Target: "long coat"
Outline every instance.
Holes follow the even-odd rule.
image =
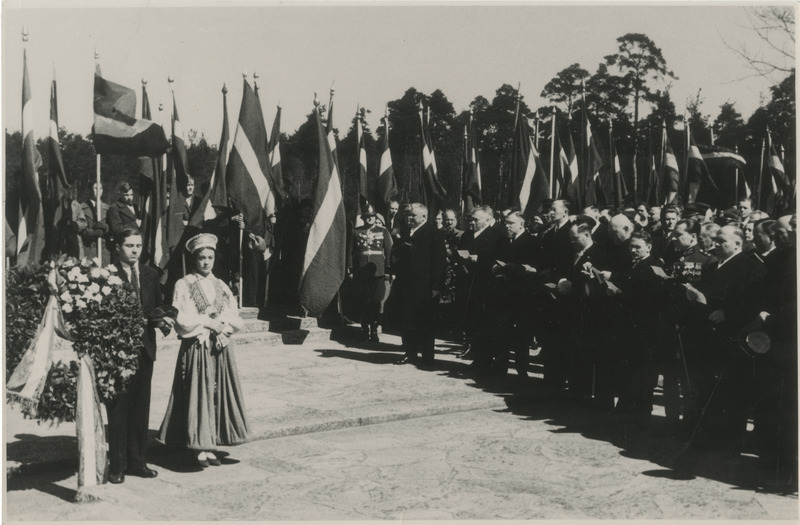
[[[394,268],[397,280],[394,286],[400,293],[402,320],[407,323],[418,317],[419,312],[425,308],[431,302],[432,290],[441,291],[446,267],[446,253],[444,240],[442,234],[431,223],[425,223],[409,238],[403,238],[400,242],[395,244],[395,250],[400,249]]]

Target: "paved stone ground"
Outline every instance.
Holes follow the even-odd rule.
[[[124,484],[98,487],[99,502],[75,504],[74,425],[38,426],[6,409],[7,477],[3,517],[9,521],[92,520],[210,520],[591,519],[713,519],[798,520],[797,492],[785,493],[771,472],[757,469],[755,457],[684,451],[684,444],[663,434],[658,416],[651,431],[641,431],[567,402],[546,397],[536,379],[521,384],[514,379],[477,384],[466,375],[466,363],[456,358],[452,345],[440,344],[436,371],[389,364],[399,357],[399,339],[385,335],[383,344],[361,349],[334,341],[315,341],[297,346],[242,345],[236,349],[253,436],[251,443],[228,448],[224,466],[197,470],[183,453],[154,445],[150,461],[160,474],[155,480],[128,477]],[[156,364],[150,429],[155,434],[166,407],[177,348],[165,347]]]

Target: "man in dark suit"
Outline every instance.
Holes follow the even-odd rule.
[[[711,328],[708,337],[709,366],[706,377],[698,387],[701,405],[706,407],[693,445],[702,448],[717,446],[731,450],[738,447],[746,429],[747,409],[752,393],[752,359],[738,348],[736,342],[743,334],[741,330],[757,319],[763,300],[763,288],[766,270],[763,265],[743,252],[744,234],[738,226],[728,225],[721,228],[715,239],[717,262],[710,266],[708,277],[697,288],[687,287],[687,293],[704,305],[699,311]]]
[[[139,211],[134,204],[134,196],[132,187],[126,181],[119,185],[119,191],[120,195],[117,201],[109,207],[106,220],[111,234],[114,235],[123,228],[127,226],[141,227],[142,219]]]
[[[401,238],[397,258],[393,264],[397,281],[395,288],[399,292],[402,338],[405,355],[397,364],[402,364],[416,361],[417,355],[421,354],[421,367],[428,368],[432,366],[434,359],[434,319],[436,303],[441,292],[446,264],[446,254],[443,236],[428,219],[428,208],[418,202],[410,205],[407,217],[409,231]]]
[[[525,220],[520,212],[510,212],[504,220],[505,237],[499,242],[495,257],[495,263],[492,269],[492,287],[495,291],[492,311],[497,317],[497,321],[494,325],[495,339],[493,371],[499,375],[505,375],[508,369],[509,355],[514,354],[515,368],[520,379],[527,377],[529,350],[534,332],[532,324],[538,319],[533,310],[533,302],[537,289],[539,268],[543,267],[544,257],[539,241],[525,229]]]
[[[98,259],[97,246],[98,239],[104,238],[108,232],[108,225],[103,219],[107,218],[108,212],[108,206],[100,200],[102,216],[98,214],[98,197],[102,196],[103,190],[102,184],[98,189],[96,182],[93,186],[92,192],[86,202],[81,205],[82,212],[86,221],[86,228],[80,233],[82,240],[81,258],[86,257],[93,259],[97,258],[101,265],[104,266],[110,262],[110,253],[108,244],[103,244],[103,251],[102,260]],[[103,217],[99,220],[98,221],[98,217]]]
[[[119,395],[115,401],[106,404],[108,419],[108,434],[110,465],[109,479],[110,483],[122,483],[126,474],[149,478],[157,477],[157,472],[147,466],[146,455],[153,366],[156,357],[156,343],[154,327],[148,323],[143,334],[143,348],[139,356],[139,367],[132,379],[126,392]],[[115,236],[115,247],[119,261],[119,277],[124,281],[131,284],[141,301],[145,317],[162,303],[158,271],[151,267],[138,262],[142,251],[142,235],[138,228],[127,226],[120,229]],[[167,334],[173,323],[173,319],[164,318],[165,325],[161,330]]]

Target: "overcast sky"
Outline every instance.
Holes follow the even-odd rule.
[[[312,109],[314,91],[325,104],[332,83],[336,90],[334,124],[344,133],[358,103],[372,111],[369,124],[375,129],[386,102],[399,98],[410,86],[427,93],[441,89],[459,112],[478,94],[491,99],[499,85],[519,83],[528,104],[535,108],[545,103],[539,96],[544,85],[564,68],[576,62],[592,73],[605,56],[617,51],[616,37],[633,32],[646,34],[662,49],[665,60],[680,79],[673,81],[672,96],[681,114],[687,100],[702,87],[703,112],[715,117],[722,102],[731,101],[746,118],[769,93],[770,82],[753,75],[722,40],[754,48],[761,45],[745,27],[748,23],[744,6],[634,5],[593,6],[497,5],[284,5],[268,4],[228,7],[172,2],[170,7],[155,7],[139,1],[112,8],[53,8],[51,1],[2,1],[2,54],[3,124],[10,132],[21,128],[22,28],[25,24],[29,34],[27,49],[37,136],[48,135],[49,87],[55,66],[58,85],[60,125],[75,133],[89,134],[92,122],[92,82],[97,48],[104,77],[137,90],[140,105],[141,79],[145,76],[155,121],[159,102],[164,103],[164,123],[169,122],[169,75],[174,78],[174,92],[184,129],[202,131],[213,145],[219,141],[222,115],[221,89],[224,82],[228,87],[229,120],[233,132],[241,99],[243,73],[258,72],[265,117],[270,126],[279,100],[283,110],[283,131],[293,132]],[[62,4],[86,6],[100,5],[96,0],[66,0]]]

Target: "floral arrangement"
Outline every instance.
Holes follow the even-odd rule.
[[[12,311],[7,314],[7,365],[18,362],[36,332],[49,292],[46,281],[49,270],[56,269],[59,299],[67,328],[73,341],[73,348],[79,357],[89,356],[94,366],[97,390],[101,401],[111,401],[124,391],[138,368],[138,355],[141,351],[144,320],[140,301],[130,285],[122,281],[113,265],[102,269],[89,259],[79,260],[63,257],[57,261],[34,267],[15,268],[9,271],[7,292],[11,298],[16,290],[28,290],[26,297],[14,297],[15,311],[25,313],[26,323],[8,324]],[[50,371],[36,413],[40,420],[74,421],[75,413],[77,366],[73,363],[55,363]]]
[[[8,271],[6,281],[6,375],[10,374],[20,361],[29,344],[35,335],[43,315],[50,292],[46,280],[51,268],[49,264],[33,264],[21,267],[14,267]]]

